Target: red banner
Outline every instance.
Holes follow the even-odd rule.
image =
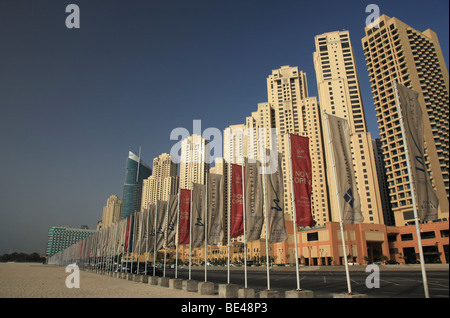
[[[185,189],[180,189],[179,213],[178,239],[178,244],[181,245],[190,244],[190,214],[191,194],[191,190]]]
[[[290,136],[291,144],[292,179],[293,183],[295,207],[296,211],[296,218],[297,226],[314,226],[315,222],[312,217],[311,206],[312,180],[312,175],[311,162],[309,148],[309,138],[291,134]]]
[[[230,204],[231,208],[230,225],[230,238],[234,238],[240,236],[244,234],[243,217],[243,185],[242,166],[236,164],[232,164],[231,173],[231,191]]]

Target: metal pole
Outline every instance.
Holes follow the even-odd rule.
[[[245,191],[245,159],[243,159],[242,168],[242,189],[243,197],[242,195],[243,209],[243,217],[244,237],[244,288],[248,288],[247,281],[247,251],[246,230],[246,212]]]
[[[325,123],[326,122],[328,138],[329,148],[332,165],[333,174],[335,187],[336,198],[339,216],[341,236],[343,247],[344,261],[346,273],[348,292],[350,294],[352,293],[351,286],[349,271],[347,256],[346,245],[342,218],[342,214],[340,202],[340,195],[338,186],[337,182],[336,171],[336,167],[333,154],[332,148],[330,131],[329,129],[328,114],[324,111],[324,115],[326,119]]]
[[[133,223],[133,234],[131,239],[132,241],[131,248],[132,246],[132,252],[131,265],[131,269],[130,267],[131,273],[132,273],[134,257],[135,245],[135,240],[136,224],[136,211],[134,212]]]
[[[205,242],[204,246],[205,252],[205,282],[207,282],[207,252],[208,224],[208,195],[209,173],[206,172],[206,178],[205,197],[205,225],[204,232]]]
[[[156,207],[154,223],[154,249],[153,254],[154,252],[153,263],[153,276],[157,275],[156,274],[156,258],[157,254],[156,247],[157,227],[158,209],[158,200],[156,200]]]
[[[268,243],[269,245],[268,231],[267,212],[266,191],[266,185],[265,178],[266,180],[266,175],[264,172],[263,177],[263,206],[265,222],[265,231],[266,251],[266,267],[267,285],[267,289],[270,290],[270,282],[269,263],[270,263],[269,250]]]
[[[397,87],[397,82],[393,81],[394,88],[397,107],[402,135],[402,138],[404,146],[407,166],[408,175],[409,181],[410,179],[411,196],[413,207],[414,216],[416,231],[419,253],[421,268],[422,275],[424,288],[425,298],[430,298],[428,287],[427,274],[426,276],[424,257],[423,253],[422,242],[420,232],[419,220],[417,210],[417,206],[415,190],[413,176],[411,170],[409,153],[407,140],[406,142],[405,138],[405,134],[403,118],[400,106]]]
[[[128,272],[129,255],[130,247],[131,228],[131,216],[129,216],[130,223],[129,225],[127,221],[126,230],[128,233],[128,238],[126,238],[127,242],[127,249],[126,266],[126,271]]]
[[[230,251],[231,253],[230,246],[230,220],[231,208],[230,204],[231,202],[230,198],[231,190],[231,163],[228,163],[228,194],[227,198],[228,202],[227,209],[228,214],[227,223],[227,247],[228,251],[227,268],[227,283],[230,284]]]
[[[175,278],[177,278],[178,260],[178,255],[179,231],[179,227],[180,209],[180,195],[181,191],[179,188],[178,193],[178,209],[177,226],[176,241],[175,246],[176,244],[176,252],[175,269]]]
[[[149,221],[150,212],[149,205],[147,205],[147,212],[146,229],[146,251],[145,264],[144,275],[147,275],[148,263],[149,246],[148,241],[150,237],[149,227],[150,219]]]
[[[139,147],[139,154],[138,163],[136,177],[136,182],[138,182],[139,176],[140,165],[141,153],[141,147]]]
[[[293,212],[293,226],[295,250],[296,272],[297,286],[297,290],[301,290],[300,285],[299,271],[298,250],[297,233],[296,212],[295,200],[294,196],[293,177],[292,162],[291,151],[291,147],[290,134],[287,134],[288,144],[287,149],[288,147],[288,153],[290,172],[291,195],[292,208]]]
[[[143,216],[141,213],[143,212],[139,212],[139,246],[138,250],[137,265],[137,274],[139,274],[140,259],[141,253],[142,242],[141,241],[141,237],[143,237],[142,233],[143,227]]]
[[[191,187],[190,206],[190,225],[189,223],[190,230],[189,237],[190,235],[189,246],[189,280],[191,280],[191,273],[192,255],[192,210],[193,186],[193,182],[191,182]]]
[[[170,194],[167,202],[166,217],[166,225],[164,233],[164,260],[163,277],[165,277],[166,271],[166,266],[167,248],[167,241],[168,223],[168,219],[170,200]]]

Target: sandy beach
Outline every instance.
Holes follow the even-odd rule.
[[[66,279],[71,273],[66,273],[65,268],[52,265],[47,265],[36,263],[0,263],[0,298],[218,298],[217,295],[209,296],[187,291],[179,290],[120,279],[81,270],[80,273],[80,288],[66,288]]]

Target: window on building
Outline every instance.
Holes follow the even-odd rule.
[[[430,231],[426,232],[422,232],[421,234],[421,238],[424,239],[432,239],[436,237],[435,234],[435,232],[433,231]]]
[[[413,240],[413,236],[410,232],[409,234],[402,234],[401,237],[401,241],[411,241]]]
[[[312,233],[308,233],[307,236],[307,241],[318,241],[318,232],[314,232]]]

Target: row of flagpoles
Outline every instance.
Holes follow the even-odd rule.
[[[82,262],[90,266],[108,270],[114,270],[114,263],[131,263],[132,269],[135,253],[138,263],[142,252],[145,256],[145,275],[147,271],[147,260],[149,255],[153,253],[153,270],[155,270],[156,252],[164,248],[164,263],[168,247],[176,247],[176,263],[178,259],[178,246],[189,245],[189,279],[191,279],[192,249],[205,247],[205,282],[207,278],[207,246],[222,243],[224,236],[224,218],[228,222],[227,227],[228,261],[227,282],[230,283],[230,254],[231,239],[243,236],[244,248],[245,287],[247,287],[247,242],[256,241],[265,235],[266,241],[266,259],[268,259],[269,244],[284,242],[288,237],[285,225],[284,212],[284,193],[281,168],[281,158],[278,156],[276,172],[270,173],[259,162],[246,160],[242,165],[228,164],[228,183],[225,187],[223,175],[208,173],[205,185],[192,182],[192,189],[179,189],[178,195],[171,195],[168,201],[158,201],[153,205],[149,205],[145,211],[138,212],[83,240],[50,258],[49,263],[66,264],[76,262]],[[311,211],[311,184],[312,180],[308,138],[296,135],[289,136],[293,151],[291,167],[291,180],[298,180],[293,185],[294,221],[295,226],[314,226]],[[227,191],[227,218],[223,217],[224,186]],[[267,260],[267,285],[270,290],[269,265]],[[175,264],[175,277],[177,277],[177,264]],[[299,278],[296,284],[299,290]],[[298,259],[296,250],[297,266]]]
[[[244,285],[247,289],[247,242],[261,239],[263,228],[266,244],[266,259],[269,260],[269,244],[283,242],[288,238],[284,217],[284,193],[281,168],[281,158],[278,156],[278,166],[275,172],[269,173],[261,163],[244,160],[244,165],[228,164],[227,175],[228,184],[224,186],[224,175],[209,173],[205,184],[192,183],[192,189],[179,189],[178,195],[171,195],[168,201],[158,201],[153,205],[149,205],[145,211],[137,212],[106,229],[98,232],[50,258],[49,263],[67,264],[80,261],[101,269],[114,270],[114,263],[123,265],[124,260],[133,267],[134,255],[137,254],[137,269],[141,253],[145,253],[145,266],[144,273],[147,274],[147,262],[149,254],[153,254],[153,275],[155,275],[157,251],[164,248],[164,276],[166,264],[167,248],[175,246],[176,250],[175,278],[177,278],[178,246],[189,245],[189,279],[191,279],[192,249],[204,247],[205,251],[205,281],[207,281],[207,246],[217,244],[223,241],[224,233],[224,213],[223,208],[224,188],[227,192],[227,240],[228,247],[227,274],[227,283],[230,283],[230,254],[231,239],[243,236],[244,246]],[[352,162],[350,144],[350,130],[346,119],[341,118],[324,113],[337,201],[348,293],[352,293],[343,225],[363,222],[360,204]],[[292,199],[297,290],[301,290],[300,284],[297,233],[297,227],[314,226],[311,208],[312,171],[309,150],[309,139],[298,135],[288,134],[288,156],[290,171],[291,201]],[[432,191],[426,189],[418,194],[413,192],[413,205],[417,229],[419,222],[417,196],[423,206],[433,207],[432,211],[420,211],[423,220],[432,219],[437,213],[437,199],[432,196]],[[398,87],[404,92],[406,88],[394,84],[400,116],[406,112],[399,108],[412,105],[405,97],[400,102]],[[418,229],[419,252],[421,260],[425,294],[428,298],[428,291],[419,231]],[[410,160],[407,156],[408,168],[410,179],[417,182],[410,188],[422,189],[421,185],[411,174]],[[267,261],[267,289],[270,289],[269,261]],[[424,197],[424,191],[431,197]]]

